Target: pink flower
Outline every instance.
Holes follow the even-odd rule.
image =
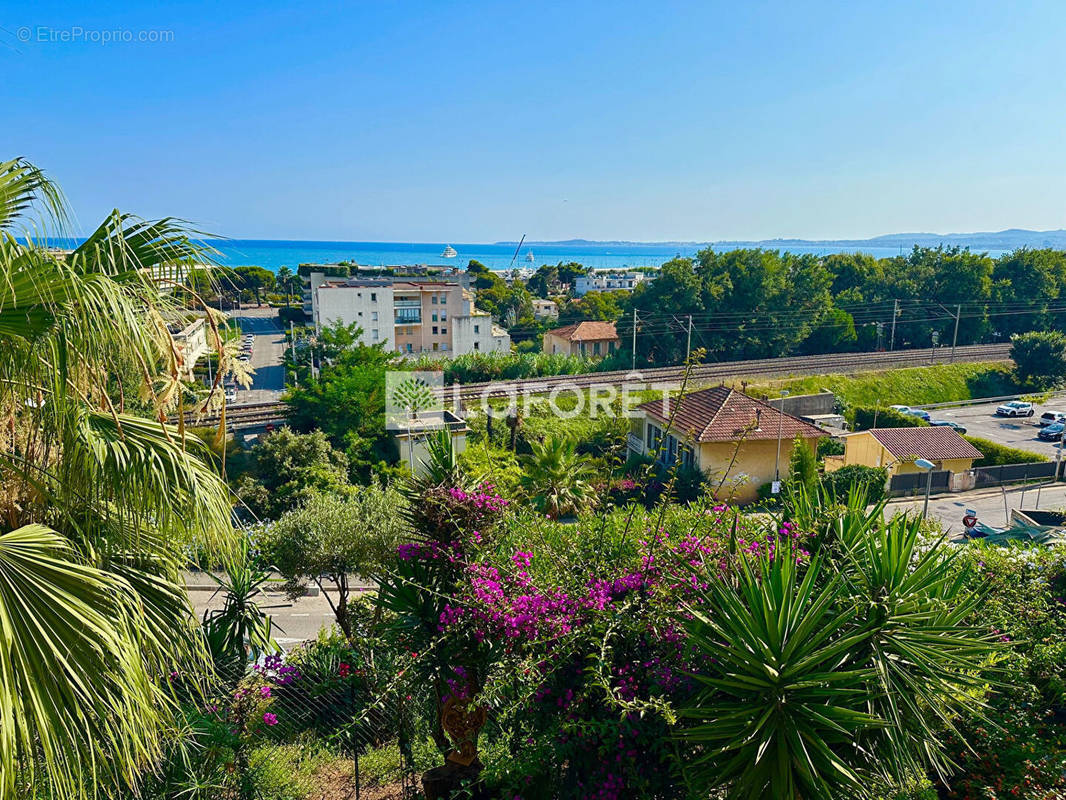
[[[265,685],[260,688],[260,693],[262,697],[267,698],[271,697],[271,687]]]
[[[269,712],[263,713],[263,721],[266,725],[271,726],[276,725],[278,721],[276,715]]]

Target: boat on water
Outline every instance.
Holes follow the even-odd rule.
[[[453,258],[457,256],[457,251],[450,245],[446,245],[446,246],[441,254],[441,258]]]
[[[530,263],[535,263],[535,258],[533,253],[530,249],[526,254],[525,260]]]

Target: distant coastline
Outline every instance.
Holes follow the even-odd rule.
[[[695,248],[710,247],[717,249],[732,247],[757,247],[777,249],[800,248],[889,248],[934,247],[940,245],[977,249],[1008,250],[1021,247],[1066,249],[1066,229],[1039,231],[1015,228],[994,232],[954,233],[943,234],[931,233],[894,233],[863,239],[821,239],[779,238],[755,240],[662,241],[654,242],[574,239],[551,241],[525,241],[522,247],[605,247],[646,248],[682,248],[688,250]],[[518,241],[501,241],[492,243],[496,246],[517,246]]]

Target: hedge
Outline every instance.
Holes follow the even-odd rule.
[[[1029,451],[1006,446],[993,441],[977,437],[964,436],[965,439],[982,452],[984,457],[974,462],[975,467],[995,466],[1010,464],[1023,464],[1047,462],[1049,460],[1046,456]]]
[[[847,417],[853,431],[867,430],[873,427],[875,419],[877,428],[895,428],[918,427],[928,425],[925,421],[918,417],[902,413],[894,409],[881,407],[867,406],[854,406],[847,412]]]

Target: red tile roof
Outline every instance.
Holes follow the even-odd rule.
[[[780,411],[767,403],[724,386],[689,393],[676,404],[673,398],[665,410],[661,398],[637,406],[652,418],[665,425],[673,414],[672,432],[689,436],[699,442],[777,439],[779,432],[782,439],[826,437],[825,432],[810,423]]]
[[[615,323],[599,321],[584,321],[548,331],[547,334],[571,341],[591,341],[614,340],[618,339]]]
[[[954,430],[949,427],[939,426],[930,427],[892,428],[872,429],[868,431],[885,447],[893,457],[900,459],[920,458],[932,461],[948,459],[979,459],[984,455]]]

